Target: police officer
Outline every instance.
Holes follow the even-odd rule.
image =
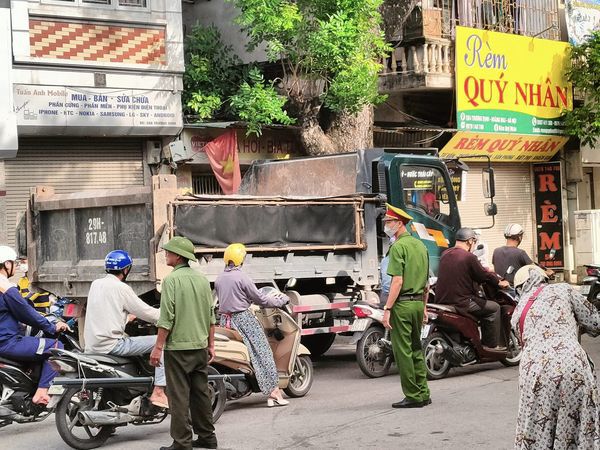
[[[391,337],[394,356],[400,375],[402,388],[405,398],[401,401],[392,404],[392,408],[414,408],[426,406],[431,403],[430,393],[427,383],[425,362],[420,339],[422,325],[424,321],[428,292],[428,281],[429,259],[425,245],[408,232],[406,226],[412,217],[400,208],[387,204],[387,210],[384,219],[384,231],[390,238],[395,237],[396,239],[389,252],[389,263],[387,272],[392,278],[389,295],[384,308],[383,326],[391,330]]]

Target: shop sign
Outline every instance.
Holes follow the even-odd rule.
[[[563,243],[564,239],[562,201],[561,176],[561,162],[549,162],[540,164],[533,164],[534,182],[534,193],[536,213],[537,237],[537,254],[539,263],[549,268],[564,268],[564,252]]]
[[[14,100],[14,108],[19,126],[86,127],[133,127],[170,128],[182,126],[181,100],[179,94],[173,94],[169,91],[155,91],[128,89],[90,89],[55,86],[25,85],[17,84],[13,86]]]
[[[563,135],[563,126],[560,118],[564,110],[572,110],[572,88],[565,75],[569,60],[568,43],[463,27],[456,27],[456,81],[457,103],[457,128],[464,131],[494,133],[537,135]]]
[[[470,161],[480,160],[472,156],[488,155],[492,161],[503,162],[541,162],[550,160],[567,142],[569,138],[562,136],[505,135],[501,134],[463,132],[459,131],[452,138],[441,150],[440,155],[445,158],[463,158],[470,157]],[[480,161],[486,161],[488,158],[481,157]]]
[[[589,37],[593,31],[600,29],[600,0],[565,0],[566,21],[568,38],[570,43],[574,45],[579,45],[585,42]]]
[[[264,130],[260,137],[246,135],[245,130],[237,130],[237,138],[238,152],[240,163],[248,164],[255,160],[266,159],[288,159],[293,156],[300,156],[300,144],[293,133],[283,130]],[[208,164],[208,159],[204,151],[204,146],[215,138],[224,133],[224,129],[185,129],[183,135],[184,146],[194,155],[191,163],[204,163]]]

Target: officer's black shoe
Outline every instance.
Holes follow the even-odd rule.
[[[393,408],[419,408],[425,406],[425,402],[416,401],[405,398],[402,401],[391,404]]]
[[[169,446],[164,446],[159,448],[161,449],[158,450],[191,450],[191,447],[189,447],[189,448],[178,445],[174,442]]]
[[[423,401],[422,404],[422,406],[426,406],[431,404],[432,402],[431,398],[427,398],[429,399]]]
[[[213,440],[209,440],[198,438],[196,440],[192,441],[192,446],[195,448],[215,449],[218,447],[217,443],[216,438]]]

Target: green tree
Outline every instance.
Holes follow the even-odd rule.
[[[240,9],[238,22],[249,37],[249,50],[255,49],[260,43],[265,45],[269,61],[280,63],[282,75],[277,87],[288,98],[287,109],[300,127],[300,138],[308,154],[334,153],[372,146],[372,107],[384,99],[378,92],[378,74],[382,68],[380,62],[389,50],[381,31],[381,15],[379,9],[383,0],[229,0]]]
[[[565,111],[564,117],[566,129],[569,134],[580,138],[582,144],[593,146],[600,136],[600,31],[594,31],[586,42],[571,48],[571,66],[567,72],[568,79],[572,82],[575,92],[584,99],[583,104],[574,107],[573,111]]]
[[[214,119],[229,120],[241,119],[248,123],[248,133],[261,134],[261,126],[275,123],[290,124],[294,122],[283,109],[286,99],[277,93],[272,84],[265,81],[261,72],[256,67],[244,66],[241,61],[233,52],[231,47],[223,44],[219,30],[215,26],[206,27],[197,25],[185,39],[185,54],[186,70],[183,77],[184,85],[182,99],[186,116],[193,121],[202,121]]]

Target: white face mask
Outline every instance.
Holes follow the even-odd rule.
[[[395,237],[396,234],[398,230],[398,225],[388,225],[388,223],[387,222],[384,226],[384,232],[390,239]]]

